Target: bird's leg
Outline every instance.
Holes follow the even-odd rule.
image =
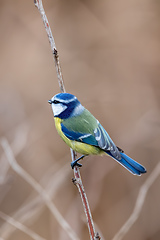
[[[77,162],[85,157],[85,155],[82,155],[82,156],[75,160],[71,162],[71,166],[73,170],[74,166],[82,167],[82,164],[81,164]]]

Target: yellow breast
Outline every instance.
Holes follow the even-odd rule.
[[[57,117],[54,118],[55,122],[55,126],[57,130],[57,131],[60,136],[64,141],[67,145],[75,151],[82,154],[87,155],[93,154],[94,155],[101,155],[105,153],[104,151],[103,151],[99,148],[91,145],[76,141],[72,140],[71,140],[64,135],[61,129],[61,124],[63,120]]]

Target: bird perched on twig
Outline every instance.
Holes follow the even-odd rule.
[[[87,155],[100,155],[107,154],[123,166],[134,175],[140,175],[146,172],[146,169],[140,164],[125,154],[123,150],[116,146],[105,129],[102,126],[96,118],[83,106],[81,104],[75,96],[71,94],[67,93],[59,93],[52,97],[52,99],[48,101],[51,104],[54,116],[55,124],[57,130],[62,139],[66,142],[67,145],[75,151],[84,155],[72,162],[71,161],[71,165],[73,169],[75,165],[82,166],[78,161],[83,158]]]

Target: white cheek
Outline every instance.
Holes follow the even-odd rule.
[[[58,115],[64,111],[67,107],[68,106],[65,106],[59,103],[60,104],[52,104],[52,108],[54,116]]]

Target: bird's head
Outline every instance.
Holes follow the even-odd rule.
[[[78,115],[82,113],[84,109],[84,108],[75,96],[71,94],[67,93],[59,93],[54,96],[47,102],[51,104],[54,116],[54,117],[58,117],[62,119],[66,119],[66,118]]]

